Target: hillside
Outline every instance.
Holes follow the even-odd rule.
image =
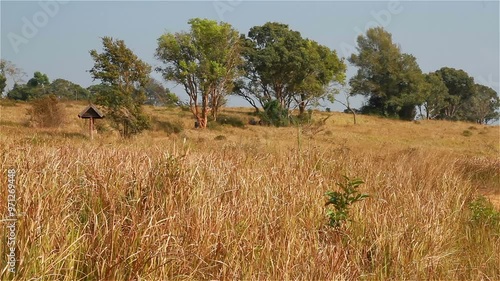
[[[66,121],[57,129],[31,128],[26,113],[29,104],[2,102],[0,110],[1,171],[15,167],[17,175],[18,245],[17,279],[39,278],[48,279],[55,274],[62,280],[128,279],[169,280],[229,279],[374,280],[438,279],[443,280],[498,280],[500,276],[500,215],[480,196],[485,195],[500,211],[500,127],[458,122],[434,121],[409,122],[357,115],[358,124],[352,124],[352,115],[341,113],[313,112],[313,124],[286,128],[247,125],[252,116],[248,108],[226,108],[222,118],[242,120],[245,127],[218,125],[206,130],[194,129],[191,113],[180,109],[146,107],[154,128],[128,140],[121,139],[103,120],[96,121],[99,132],[92,142],[87,138],[87,124],[76,116],[87,104],[75,102],[64,103]],[[338,183],[343,183],[343,176],[362,179],[361,192],[369,194],[370,198],[352,205],[351,220],[335,230],[327,225],[325,192],[338,189]],[[7,209],[4,190],[0,206],[3,210]],[[1,256],[0,263],[3,268],[7,257]],[[0,275],[2,280],[9,278],[4,270]],[[1,227],[0,236],[6,237],[5,227]],[[6,182],[6,174],[2,173],[2,182]]]

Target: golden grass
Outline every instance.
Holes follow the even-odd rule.
[[[121,140],[112,132],[101,133],[92,143],[87,139],[85,123],[75,117],[85,104],[69,103],[66,108],[69,122],[58,129],[25,128],[24,104],[0,108],[1,182],[5,186],[7,169],[14,166],[17,170],[18,244],[18,272],[12,277],[6,271],[6,254],[0,257],[0,279],[83,280],[235,280],[500,280],[500,226],[471,221],[470,203],[480,194],[488,195],[493,201],[500,197],[499,128],[460,123],[431,121],[405,122],[358,115],[358,125],[353,126],[350,115],[335,112],[324,127],[278,128],[251,126],[242,129],[223,126],[213,130],[195,130],[189,113],[174,109],[147,108],[147,112],[161,120],[182,122],[185,127],[183,133],[168,135],[161,131],[149,131],[129,140]],[[370,194],[370,198],[352,206],[352,221],[338,230],[329,228],[325,214],[325,192],[336,188],[343,175],[364,179],[361,192]],[[246,120],[251,117],[246,109],[228,109],[224,112]],[[6,210],[6,189],[1,190],[0,209]],[[6,242],[6,230],[2,225],[0,236]],[[326,117],[326,113],[315,112],[315,118]],[[1,253],[7,252],[5,243],[1,242]],[[472,136],[461,135],[464,130],[472,131]],[[224,140],[214,140],[219,135],[226,136]]]

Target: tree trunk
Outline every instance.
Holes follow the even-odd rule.
[[[351,109],[351,111],[353,115],[353,119],[355,126],[357,124],[356,117],[356,112],[355,111]]]
[[[305,113],[306,105],[304,101],[301,101],[299,104],[299,116],[302,117],[303,117]]]
[[[204,119],[202,116],[197,116],[196,121],[197,119],[198,127],[201,129],[205,129],[207,126],[207,119],[205,115]]]

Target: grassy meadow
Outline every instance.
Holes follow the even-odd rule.
[[[66,117],[59,129],[30,128],[27,114],[28,104],[3,102],[0,107],[0,163],[1,177],[0,208],[3,219],[7,217],[7,169],[16,168],[16,204],[18,216],[16,238],[16,274],[7,271],[7,231],[4,219],[0,229],[0,280],[404,280],[500,280],[500,128],[469,123],[437,121],[408,122],[357,115],[358,124],[354,125],[350,114],[313,112],[314,124],[284,128],[246,125],[242,128],[219,124],[208,130],[194,130],[191,113],[180,109],[145,107],[152,118],[153,129],[125,141],[102,120],[96,121],[99,132],[91,142],[87,136],[87,124],[76,116],[87,104],[75,102],[64,103]],[[370,195],[366,200],[352,204],[350,220],[339,228],[328,227],[325,192],[338,189],[337,183],[345,181],[343,176],[363,179],[360,191]],[[251,116],[246,108],[223,109],[224,118],[237,117],[247,124]]]

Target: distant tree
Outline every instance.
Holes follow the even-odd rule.
[[[49,79],[47,75],[42,73],[38,71],[37,70],[34,74],[33,78],[32,78],[28,81],[27,85],[31,87],[43,87],[41,88],[48,86],[50,83]]]
[[[346,108],[343,113],[351,113],[353,116],[353,122],[356,126],[357,123],[356,116],[358,112],[358,109],[352,107],[350,103],[350,99],[351,95],[350,94],[351,90],[349,88],[345,87],[341,90],[344,94],[345,98],[345,102],[337,98],[336,99],[335,93],[328,95],[328,100],[333,103],[337,102]]]
[[[439,117],[441,111],[448,106],[449,94],[448,89],[439,75],[435,73],[424,74],[425,83],[423,88],[420,92],[419,100],[420,98],[421,102],[419,106],[420,115],[426,119],[434,119]]]
[[[12,83],[15,84],[19,84],[23,81],[23,77],[27,76],[26,75],[22,69],[18,68],[15,64],[9,61],[2,59],[0,59],[0,73],[7,79],[11,79]]]
[[[283,112],[287,115],[292,106],[297,106],[299,110],[299,117],[304,115],[306,107],[325,97],[332,82],[344,83],[346,66],[343,61],[337,57],[336,52],[311,40],[303,38],[299,32],[290,29],[288,25],[280,23],[269,22],[261,26],[252,27],[245,41],[245,48],[243,54],[245,59],[244,70],[245,76],[238,81],[234,94],[244,98],[259,112],[259,106],[266,108],[276,108],[276,104],[270,101],[277,101],[280,109],[275,112]]]
[[[424,84],[423,75],[413,55],[401,53],[400,49],[392,40],[392,35],[380,27],[368,29],[365,35],[360,35],[357,40],[357,45],[358,54],[353,54],[348,60],[358,68],[357,74],[351,78],[350,83],[352,90],[352,94],[360,94],[368,97],[368,104],[361,110],[366,113],[373,113],[385,116],[395,116],[407,120],[412,120],[416,114],[416,107],[419,103],[419,98],[418,94],[421,90]]]
[[[499,97],[496,91],[489,87],[479,84],[475,84],[475,93],[469,98],[464,106],[464,110],[467,114],[465,116],[465,120],[479,123],[480,124],[486,124],[492,121],[498,120],[499,116],[499,111],[500,102]]]
[[[134,134],[140,133],[143,130],[149,128],[149,123],[147,117],[143,114],[141,106],[146,101],[144,89],[149,80],[150,66],[139,59],[125,44],[123,40],[116,40],[110,37],[102,37],[104,52],[99,54],[96,50],[91,50],[90,54],[94,61],[94,67],[89,71],[93,79],[101,81],[100,91],[96,91],[94,98],[96,103],[105,107],[107,112],[107,116],[111,119],[124,137],[129,137]]]
[[[55,79],[49,86],[49,91],[60,99],[71,100],[87,100],[90,98],[90,94],[88,90],[84,88],[79,85],[64,79]]]
[[[221,105],[222,97],[233,91],[235,77],[239,76],[239,67],[242,62],[240,54],[241,50],[241,41],[237,32],[230,24],[217,22],[212,20],[195,18],[188,21],[191,27],[190,32],[167,33],[158,38],[158,47],[156,51],[156,57],[166,65],[157,69],[167,81],[172,81],[183,85],[185,90],[189,97],[190,108],[200,127],[204,129],[207,125],[208,116],[210,109],[212,117],[216,121],[218,109]]]
[[[179,105],[179,98],[173,93],[171,93],[169,89],[164,87],[160,82],[153,78],[150,78],[149,82],[145,85],[146,100],[145,104],[157,106],[175,106]]]
[[[465,105],[472,97],[476,91],[474,79],[468,75],[465,71],[447,67],[444,67],[436,71],[436,74],[440,76],[447,88],[449,94],[446,99],[447,106],[440,111],[440,118],[454,120],[465,120],[468,113]]]
[[[261,26],[256,26],[251,28],[245,41],[245,48],[243,53],[245,60],[244,69],[246,74],[245,79],[239,82],[235,94],[244,98],[257,108],[254,98],[263,107],[273,100],[277,100],[280,108],[288,110],[294,100],[292,88],[295,86],[297,79],[293,74],[298,68],[303,54],[301,48],[304,44],[304,40],[299,32],[290,29],[288,25],[280,23],[269,22]]]
[[[41,97],[50,93],[50,89],[47,87],[49,84],[49,79],[46,74],[36,71],[34,74],[33,78],[30,79],[27,84],[14,84],[14,87],[7,94],[7,98],[17,100],[24,100],[24,101],[36,99],[41,98]]]
[[[96,101],[96,97],[101,94],[97,94],[106,92],[109,93],[112,91],[112,86],[101,84],[96,84],[88,87],[85,89],[88,91],[90,100],[95,103]]]
[[[0,74],[0,96],[4,95],[3,94],[3,92],[6,86],[6,78],[1,72]]]
[[[13,88],[9,91],[7,93],[7,98],[10,99],[17,100],[21,100],[25,101],[29,99],[29,98],[34,95],[31,92],[31,88],[24,84],[25,85],[14,84]]]
[[[329,92],[331,83],[344,84],[345,78],[346,66],[343,61],[339,59],[335,51],[330,50],[328,47],[321,45],[314,41],[306,39],[303,43],[304,46],[301,49],[301,57],[299,70],[296,73],[296,79],[292,88],[294,99],[298,106],[299,110],[299,116],[303,116],[305,112],[306,107],[320,99],[325,98]]]

